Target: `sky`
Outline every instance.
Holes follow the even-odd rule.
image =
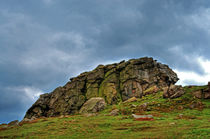
[[[168,65],[177,73],[180,80],[177,84],[186,85],[205,85],[210,79],[210,1],[204,0],[1,0],[0,3],[0,123],[6,123],[16,119],[21,120],[27,110],[38,98],[40,94],[52,92],[56,87],[64,85],[70,78],[79,75],[81,72],[93,70],[98,64],[106,64],[145,56],[152,57],[160,62]]]

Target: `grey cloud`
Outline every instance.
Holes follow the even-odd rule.
[[[35,89],[33,91],[33,88],[20,86],[21,87],[10,87],[0,86],[1,95],[0,104],[0,114],[1,112],[0,119],[1,119],[0,122],[8,122],[13,119],[22,119],[26,110],[30,107],[31,104],[35,102],[35,97],[37,100],[37,97],[32,95],[34,95],[34,94],[40,92],[39,90]],[[33,94],[31,93],[35,93]]]
[[[21,101],[24,95],[17,90],[9,91],[4,89],[11,86],[15,87],[22,86],[32,86],[46,92],[50,92],[56,87],[63,84],[68,81],[69,77],[78,75],[80,72],[93,69],[98,64],[108,63],[106,61],[118,61],[124,59],[135,58],[145,56],[151,56],[160,61],[167,64],[171,67],[181,70],[189,71],[193,71],[199,74],[205,74],[203,70],[196,59],[200,56],[206,59],[210,59],[209,52],[209,36],[210,25],[208,24],[209,18],[209,10],[210,2],[203,0],[184,1],[168,0],[134,0],[130,1],[122,0],[105,0],[87,0],[83,1],[73,0],[64,0],[60,1],[56,0],[22,0],[18,1],[8,0],[2,0],[0,3],[0,37],[0,90],[2,97],[0,99],[1,104],[0,115],[4,114],[14,115],[7,119],[12,121],[12,117],[18,113],[17,109],[26,110]],[[5,97],[10,98],[8,102],[2,101]],[[0,117],[0,122],[5,120],[5,118]],[[32,102],[26,102],[28,107]],[[18,105],[13,108],[14,103]],[[17,97],[11,98],[13,95]]]

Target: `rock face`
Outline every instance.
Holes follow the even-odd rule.
[[[53,92],[42,95],[40,97],[32,106],[26,113],[25,118],[29,119],[33,118],[42,117],[42,116],[47,117],[61,115],[73,114],[78,113],[80,109],[85,102],[91,98],[96,97],[103,97],[108,104],[115,104],[120,101],[124,101],[130,98],[134,97],[139,98],[148,93],[152,93],[156,92],[160,88],[166,87],[172,84],[175,84],[178,80],[177,75],[166,65],[157,62],[151,58],[146,57],[138,59],[132,59],[128,61],[123,61],[119,63],[112,64],[104,66],[105,65],[100,65],[94,70],[89,72],[85,72],[74,78],[71,78],[69,82],[65,86],[56,88]]]

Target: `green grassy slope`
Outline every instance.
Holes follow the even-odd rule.
[[[126,103],[127,104],[122,103],[117,105],[108,106],[105,110],[99,113],[95,116],[90,116],[90,117],[79,115],[60,117],[46,118],[38,119],[29,123],[26,123],[20,126],[10,127],[5,129],[0,126],[0,138],[81,138],[118,138],[123,139],[132,138],[178,138],[176,139],[185,138],[191,138],[189,139],[198,138],[202,138],[206,139],[210,138],[210,100],[200,100],[192,96],[191,93],[193,91],[201,88],[205,88],[205,86],[199,87],[185,88],[186,93],[182,97],[174,99],[162,99],[162,91],[156,94],[152,94],[137,100],[136,102]],[[132,118],[131,113],[146,114],[150,114],[154,116],[154,121],[137,121]],[[120,114],[117,116],[108,116],[109,112],[116,108],[120,110]],[[142,104],[146,104],[146,108],[142,109]]]

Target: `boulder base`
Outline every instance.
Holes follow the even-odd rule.
[[[106,107],[106,103],[104,99],[99,97],[97,97],[89,99],[87,102],[86,101],[80,110],[79,113],[94,113],[98,112],[102,110]]]
[[[170,99],[176,98],[181,96],[185,93],[183,88],[182,87],[182,86],[175,85],[171,85],[168,87],[164,88],[163,95],[164,98],[172,98]]]
[[[208,89],[204,89],[206,90],[198,90],[192,93],[194,96],[200,99],[210,99],[210,93]]]

